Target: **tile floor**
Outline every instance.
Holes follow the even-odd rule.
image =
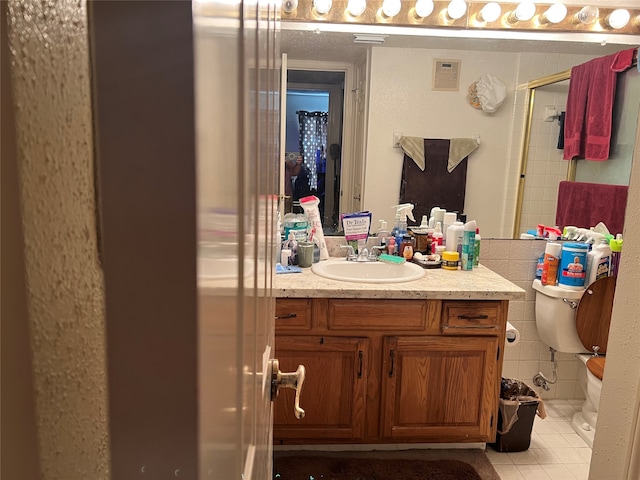
[[[530,447],[526,452],[500,453],[488,446],[486,453],[502,480],[588,480],[589,469],[591,456],[591,449],[573,430],[571,426],[571,419],[574,413],[581,408],[583,400],[559,400],[555,399],[545,401],[545,406],[547,413],[547,418],[543,420],[536,416],[533,428]]]

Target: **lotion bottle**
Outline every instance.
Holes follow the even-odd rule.
[[[441,224],[442,223],[438,222],[436,224],[435,230],[432,236],[432,243],[436,245],[432,246],[432,251],[433,249],[434,251],[437,246],[442,246],[443,244],[443,235],[442,231]]]

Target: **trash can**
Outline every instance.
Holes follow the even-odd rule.
[[[488,444],[495,450],[501,452],[517,452],[526,450],[530,447],[532,429],[536,413],[542,418],[546,417],[543,402],[536,392],[520,380],[502,378],[497,424],[496,442]]]

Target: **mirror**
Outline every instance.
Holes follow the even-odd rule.
[[[352,149],[342,152],[342,171],[356,160],[358,141],[364,144],[361,204],[359,208],[373,213],[372,232],[376,230],[380,219],[387,221],[390,229],[393,225],[395,210],[392,206],[398,204],[403,158],[403,151],[393,145],[396,135],[449,139],[480,137],[481,145],[468,158],[465,209],[468,218],[476,220],[483,238],[513,238],[527,97],[526,82],[554,73],[563,71],[596,57],[610,54],[634,45],[611,44],[603,45],[585,42],[489,39],[485,38],[458,38],[406,35],[396,29],[385,37],[383,45],[355,44],[353,32],[316,32],[317,25],[289,24],[283,21],[281,49],[287,55],[289,64],[299,61],[308,65],[315,62],[351,63],[356,71],[362,67],[368,75],[368,83],[365,134],[359,139],[345,124],[343,146],[350,134],[353,142]],[[489,114],[471,107],[467,98],[468,87],[481,76],[488,73],[498,77],[508,88],[507,98],[497,112]],[[434,59],[460,60],[460,76],[458,91],[436,91],[432,89]],[[341,212],[349,212],[350,203],[344,199],[345,181],[349,181],[343,173],[341,180]],[[361,93],[358,88],[345,89],[345,102]],[[634,130],[638,109],[635,105],[634,125],[625,127]],[[429,212],[415,212],[418,224],[421,215]],[[556,169],[566,168],[566,162]]]

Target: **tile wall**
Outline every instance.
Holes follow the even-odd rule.
[[[565,110],[568,87],[568,81],[536,89],[529,148],[520,232],[525,232],[539,224],[554,225],[558,182],[566,179],[568,162],[562,159],[562,150],[557,149],[558,136],[560,128],[557,120],[545,122],[545,106],[554,106],[558,112]],[[507,187],[506,192],[505,219],[513,219],[515,212],[521,153],[524,134],[527,93],[526,85],[529,81],[566,70],[590,60],[594,56],[586,55],[531,53],[523,53],[520,57],[513,107],[513,129],[511,137]],[[505,220],[503,231],[506,236],[511,236],[513,225],[512,220]]]
[[[544,251],[545,242],[541,240],[513,240],[483,239],[481,242],[480,263],[527,291],[525,300],[510,301],[508,320],[521,332],[521,341],[517,345],[506,348],[503,369],[503,377],[518,378],[533,387],[532,377],[541,370],[548,379],[552,376],[549,347],[539,340],[535,320],[535,292],[532,287],[537,261]],[[585,399],[578,380],[579,362],[573,354],[555,353],[558,366],[558,381],[548,392],[538,389],[542,398],[577,399]]]

